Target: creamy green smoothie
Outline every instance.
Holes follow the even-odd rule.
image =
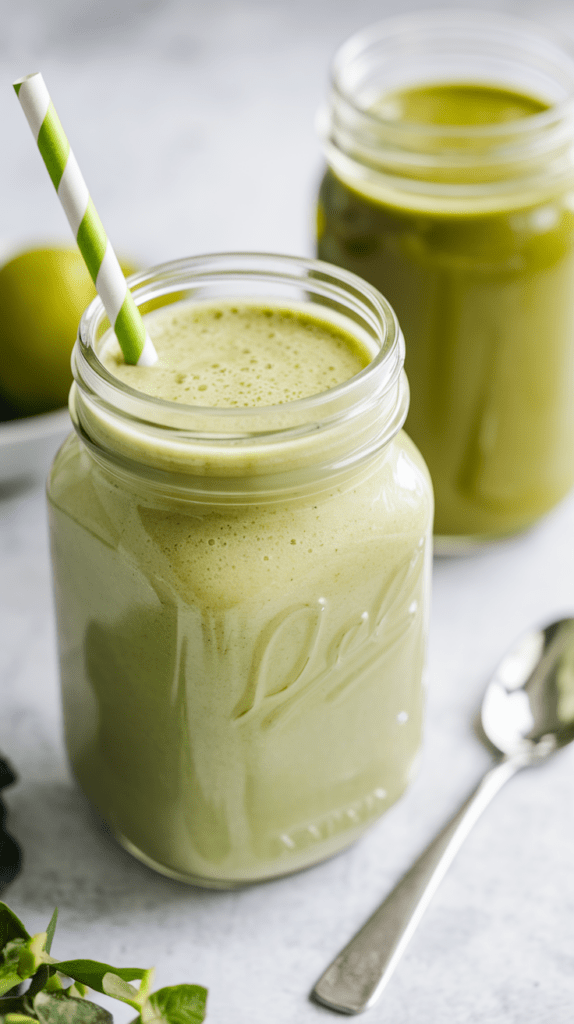
[[[127,365],[114,335],[103,348],[100,357],[107,369],[131,388],[162,399],[194,405],[216,407],[269,406],[297,400],[326,391],[358,373],[368,365],[373,354],[354,336],[334,323],[311,315],[304,310],[271,304],[266,307],[238,301],[232,302],[183,304],[149,315],[146,322],[159,357],[158,363],[151,367]]]
[[[204,885],[221,886],[283,874],[323,858],[349,844],[399,796],[411,776],[420,741],[432,506],[428,475],[417,451],[402,431],[354,470],[343,469],[334,481],[318,485],[302,468],[300,486],[260,493],[247,482],[262,469],[257,455],[235,443],[231,457],[214,439],[207,462],[190,438],[186,466],[180,443],[172,460],[169,439],[154,448],[142,477],[127,467],[129,453],[139,462],[146,457],[146,445],[129,423],[108,422],[83,403],[77,388],[71,407],[88,447],[74,435],[58,454],[49,485],[66,735],[72,766],[82,788],[126,847],[158,869]],[[358,329],[315,305],[220,300],[215,302],[183,302],[148,315],[147,324],[160,360],[154,368],[125,366],[115,340],[103,339],[101,364],[126,388],[178,405],[203,405],[223,410],[277,407],[332,390],[364,371],[374,356]],[[300,466],[300,445],[325,446],[313,431],[308,439],[291,435],[281,444],[283,468]],[[205,474],[234,486],[234,495],[209,497],[204,490]],[[123,454],[121,463],[106,462],[90,444],[91,434]]]
[[[408,341],[406,365],[412,396],[406,428],[428,462],[436,497],[435,533],[444,536],[500,536],[528,526],[564,496],[574,482],[574,405],[571,400],[571,378],[574,361],[574,179],[556,168],[566,162],[566,141],[556,143],[547,102],[535,96],[481,82],[450,81],[423,84],[387,93],[369,107],[380,126],[379,163],[375,172],[358,161],[328,170],[320,189],[318,256],[363,276],[386,295],[396,311]]]

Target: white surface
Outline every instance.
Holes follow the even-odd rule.
[[[54,954],[95,956],[120,965],[158,966],[157,985],[196,981],[210,987],[208,1024],[300,1024],[341,1019],[307,1001],[307,993],[329,960],[395,882],[491,762],[473,733],[472,722],[488,675],[508,644],[527,626],[574,611],[574,497],[531,533],[468,558],[436,562],[429,662],[428,717],[422,771],[407,795],[358,846],[330,862],[292,878],[233,893],[207,893],[165,880],[133,861],[101,831],[67,772],[62,744],[43,489],[0,487],[0,749],[11,758],[21,781],[6,793],[12,830],[25,850],[25,870],[4,896],[32,930],[44,929],[55,904],[61,909]],[[0,164],[2,228],[11,240],[68,239],[64,217],[10,85],[11,80],[41,69],[115,248],[150,263],[209,250],[254,249],[311,253],[313,198],[322,162],[314,131],[314,114],[324,91],[331,52],[348,34],[386,14],[423,4],[362,0],[246,0],[103,2],[96,0],[2,0],[0,116],[7,159]],[[574,750],[567,750],[543,768],[519,775],[497,798],[455,862],[381,1001],[363,1020],[403,1024],[571,1024],[574,1010]],[[574,6],[563,3],[489,4],[536,16],[574,34]]]

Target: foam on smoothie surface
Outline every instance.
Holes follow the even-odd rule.
[[[104,343],[100,358],[109,371],[128,385],[144,393],[170,401],[210,407],[264,406],[281,404],[324,392],[360,372],[371,360],[372,356],[361,342],[342,327],[296,308],[246,302],[186,302],[158,310],[146,317],[146,324],[160,359],[152,368],[126,365],[116,340],[113,336]]]

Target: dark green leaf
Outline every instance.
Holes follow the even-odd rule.
[[[11,785],[17,781],[17,776],[10,764],[5,758],[0,758],[0,790]]]
[[[151,1006],[153,1013],[153,1022],[159,1024],[200,1024],[205,1018],[207,994],[207,989],[197,985],[182,984],[163,988],[152,994],[149,998],[147,1006]],[[145,1013],[146,1024],[152,1024],[149,1014]]]
[[[140,980],[146,972],[144,969],[134,968],[118,968],[92,960],[79,959],[58,962],[54,965],[60,973],[84,984],[98,992],[104,994],[103,983],[104,976],[108,973],[116,974],[124,981]]]
[[[50,970],[47,964],[42,964],[38,969],[32,978],[31,982],[26,994],[29,998],[33,998],[38,993],[43,990],[50,976]]]
[[[17,875],[21,869],[22,859],[22,854],[19,846],[15,839],[2,827],[0,827],[0,888],[6,887]],[[5,815],[4,803],[0,800],[0,806],[3,812],[2,817]]]
[[[56,927],[58,915],[58,910],[59,909],[55,908],[49,923],[46,933],[47,937],[45,945],[45,951],[49,954],[51,950],[52,943]]]
[[[16,1013],[29,1014],[31,1008],[27,1004],[27,992],[25,995],[10,997],[5,997],[0,1000],[0,1016],[4,1016],[9,1013]]]
[[[21,921],[5,903],[0,902],[0,950],[3,950],[7,943],[12,939],[21,938],[28,941],[31,937],[24,927]]]
[[[34,1008],[39,1021],[43,1024],[113,1024],[113,1019],[110,1013],[101,1007],[89,1001],[66,996],[65,992],[53,994],[41,992],[34,998]]]

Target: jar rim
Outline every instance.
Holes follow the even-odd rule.
[[[420,182],[428,183],[428,194],[485,200],[497,190],[504,204],[517,184],[536,199],[536,192],[573,178],[574,110],[574,40],[559,40],[543,26],[517,16],[493,12],[438,10],[408,13],[381,21],[352,35],[335,53],[331,66],[330,98],[319,114],[319,129],[330,165],[349,185],[356,181],[360,189],[378,195],[377,178],[386,192],[401,191],[401,180],[407,192],[421,192]],[[406,88],[450,83],[506,88],[547,105],[543,109],[504,121],[471,125],[435,124],[387,116],[375,103],[383,96]]]
[[[490,10],[486,21],[484,11],[470,9],[464,10],[435,9],[429,11],[413,12],[381,20],[353,34],[337,49],[331,64],[331,86],[343,101],[356,105],[349,89],[343,85],[342,79],[352,62],[362,57],[368,49],[392,38],[395,43],[412,38],[415,32],[425,33],[428,40],[436,33],[436,39],[443,47],[462,32],[466,33],[472,30],[472,43],[494,41],[501,46],[501,32],[506,32],[521,44],[531,43],[540,54],[541,46],[548,57],[552,57],[570,73],[569,91],[562,99],[554,102],[546,109],[512,121],[482,125],[436,125],[406,120],[399,122],[386,118],[372,109],[358,108],[362,115],[376,123],[382,123],[409,131],[419,129],[426,134],[445,136],[470,135],[474,137],[506,135],[510,126],[519,133],[531,132],[534,127],[544,127],[569,113],[574,105],[574,40],[559,39],[545,27],[520,16]],[[422,78],[421,83],[430,84],[429,80]]]
[[[289,296],[302,295],[312,311],[321,310],[327,322],[337,315],[351,333],[369,336],[374,357],[359,373],[326,391],[279,405],[243,407],[202,407],[165,400],[135,390],[111,374],[97,356],[97,344],[110,329],[100,297],[95,298],[82,317],[71,361],[75,380],[70,404],[74,425],[82,438],[114,456],[121,448],[123,457],[130,458],[130,448],[137,452],[136,461],[186,474],[240,476],[252,462],[254,474],[280,473],[286,451],[293,462],[319,475],[367,456],[385,444],[402,427],[408,406],[408,387],[403,373],[404,339],[395,314],[388,302],[374,287],[348,271],[314,259],[263,253],[215,253],[168,262],[131,276],[128,282],[137,305],[174,292],[179,297],[228,301],[240,296],[249,302],[272,294],[289,307]]]
[[[193,282],[201,286],[216,274],[224,284],[256,275],[276,285],[282,277],[299,286],[305,282],[305,291],[315,290],[324,298],[332,297],[340,286],[369,312],[372,326],[378,329],[379,350],[370,363],[356,375],[326,391],[277,406],[236,407],[195,406],[151,396],[132,388],[113,375],[98,358],[94,343],[96,334],[107,317],[101,299],[96,295],[81,317],[73,360],[74,375],[84,379],[101,397],[107,389],[111,395],[126,394],[142,410],[148,405],[156,410],[167,409],[184,423],[186,414],[192,410],[222,424],[242,417],[254,424],[273,409],[291,410],[298,422],[303,409],[311,407],[328,407],[343,394],[359,390],[363,381],[378,372],[388,388],[394,384],[404,361],[404,339],[394,311],[382,294],[370,284],[351,272],[317,259],[268,253],[227,252],[198,255],[160,264],[131,275],[127,281],[138,306]]]

